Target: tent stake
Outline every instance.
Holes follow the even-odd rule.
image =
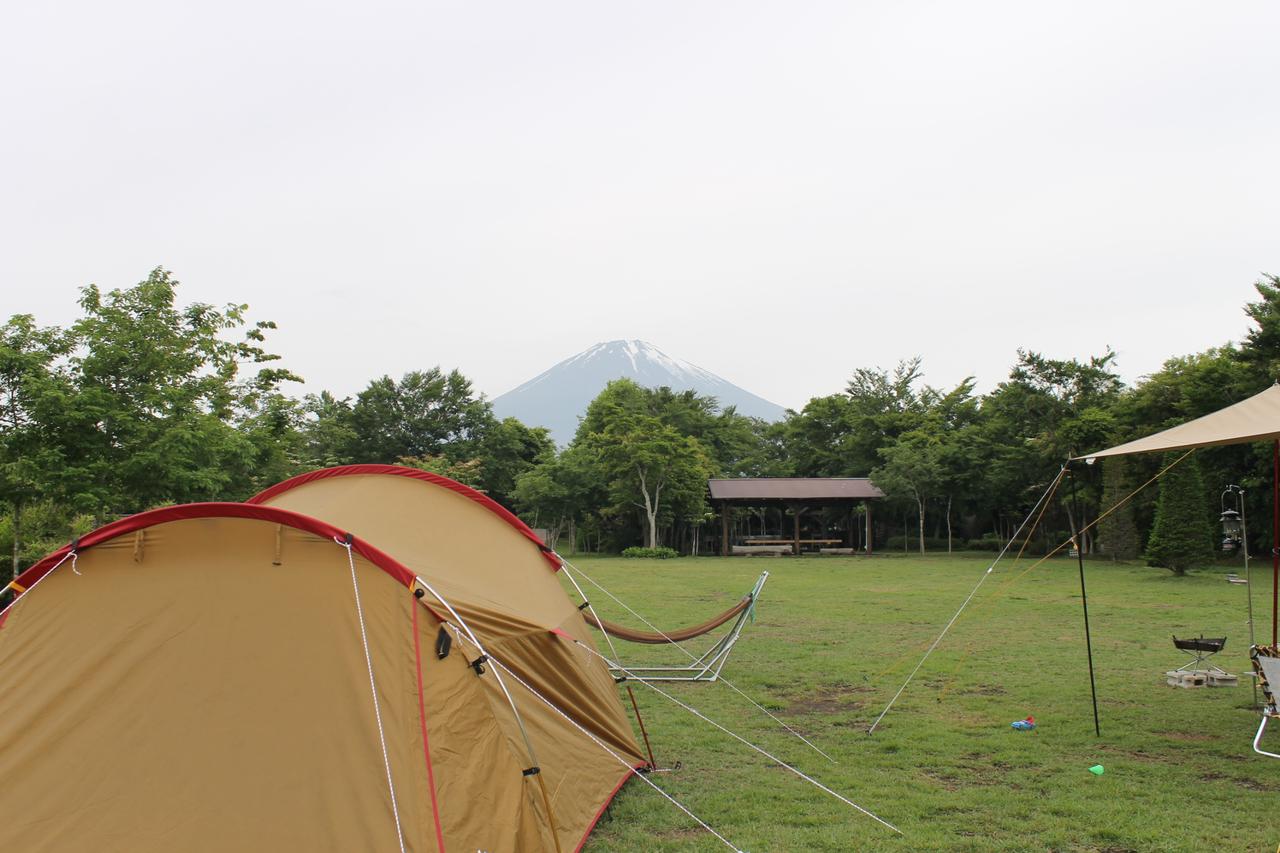
[[[1070,474],[1072,479],[1071,498],[1074,511],[1073,528],[1073,537],[1075,541],[1078,563],[1086,644],[1095,730],[1095,735],[1100,738],[1100,728],[1094,667],[1092,652],[1083,556],[1083,539],[1079,528],[1083,520],[1080,514],[1076,480],[1077,472],[1071,469]]]

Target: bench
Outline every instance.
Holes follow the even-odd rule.
[[[777,556],[792,555],[792,548],[790,544],[783,546],[775,545],[751,544],[749,545],[731,545],[731,555],[748,555],[761,554]]]

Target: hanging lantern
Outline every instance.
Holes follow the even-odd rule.
[[[1242,525],[1239,513],[1231,509],[1224,509],[1221,514],[1220,520],[1223,532],[1222,549],[1223,554],[1231,554],[1235,552],[1242,542]]]

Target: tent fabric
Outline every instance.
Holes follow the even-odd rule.
[[[557,571],[561,568],[560,560],[548,546],[518,517],[486,495],[449,478],[429,472],[400,466],[381,464],[358,464],[319,469],[296,476],[273,486],[248,499],[247,503],[254,504],[270,503],[275,496],[316,480],[348,476],[376,474],[407,477],[420,480],[454,492],[478,504],[501,519],[539,548],[547,562]]]
[[[635,766],[646,763],[619,698],[613,677],[601,660],[574,645],[575,640],[593,651],[598,647],[583,614],[568,597],[558,575],[549,569],[541,541],[493,509],[493,501],[454,481],[414,469],[381,465],[341,467],[295,478],[253,499],[260,505],[284,509],[320,519],[375,543],[390,557],[430,584],[466,621],[488,651],[557,708]],[[565,720],[546,708],[562,738],[581,741],[608,757]],[[567,768],[542,768],[547,786],[554,791]],[[441,607],[429,591],[421,600],[430,607]],[[526,696],[520,704],[544,706],[539,698]],[[544,750],[534,745],[541,761]]]
[[[1081,455],[1076,459],[1092,459],[1129,454],[1177,450],[1209,446],[1236,444],[1280,438],[1280,385],[1274,385],[1264,391],[1245,400],[1210,414],[1152,435],[1103,450]]]
[[[399,842],[387,772],[389,766],[406,851],[576,849],[631,771],[518,685],[509,685],[537,757],[541,775],[524,775],[531,764],[523,734],[491,670],[480,676],[470,665],[476,654],[458,640],[443,660],[434,649],[444,610],[428,596],[415,598],[419,572],[359,535],[350,539],[385,742],[385,763],[352,586],[345,527],[277,507],[229,503],[164,508],[112,523],[77,542],[75,570],[55,552],[18,579],[22,592],[0,626],[0,778],[5,786],[5,815],[0,821],[0,849],[32,851],[398,850]],[[542,673],[574,657],[568,642],[525,614],[523,623],[494,640],[489,653],[513,668],[541,674],[587,729],[610,731],[613,749],[633,768],[644,764],[613,686],[571,670]],[[474,502],[467,503],[497,531],[519,534]],[[557,582],[533,546],[526,542],[539,576]],[[540,780],[551,794],[551,816],[541,801]]]

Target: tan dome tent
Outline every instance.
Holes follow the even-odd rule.
[[[604,807],[641,759],[609,678],[571,654],[537,607],[506,609],[525,572],[538,571],[526,584],[539,591],[555,576],[536,544],[469,489],[417,481],[438,491],[458,490],[450,526],[482,539],[515,533],[534,560],[511,563],[506,589],[491,602],[465,595],[470,577],[497,579],[484,547],[435,564],[429,550],[407,564],[362,531],[269,505],[201,504],[157,509],[105,526],[34,565],[12,585],[19,596],[0,617],[0,777],[5,781],[0,846],[5,851],[445,850],[486,851],[568,850],[580,847]],[[574,718],[572,722],[518,683],[534,672],[548,689],[532,686]],[[458,609],[456,616],[426,589],[429,585]],[[474,637],[455,630],[459,618],[471,623]],[[477,642],[493,656],[478,666]]]

